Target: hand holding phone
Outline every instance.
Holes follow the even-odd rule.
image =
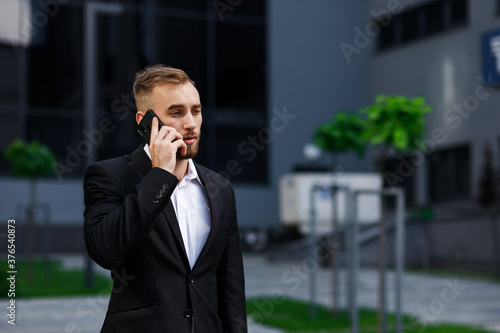
[[[159,122],[159,128],[160,128],[165,125],[161,122],[161,121],[152,110],[148,110],[140,122],[137,127],[137,130],[139,134],[147,144],[150,144],[150,139],[152,128],[152,122],[154,117],[158,118]]]
[[[181,155],[185,155],[187,150],[187,146],[183,140],[183,137],[175,128],[164,125],[152,110],[148,110],[139,123],[137,129],[139,133],[148,144],[149,151],[151,156],[152,166],[162,168],[168,172],[173,173],[175,169],[177,156],[178,151]]]

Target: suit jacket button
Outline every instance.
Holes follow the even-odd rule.
[[[193,317],[192,316],[192,313],[190,309],[186,309],[188,310],[185,310],[184,315],[184,317],[189,318]]]
[[[193,284],[194,282],[194,281],[190,275],[188,278],[188,280],[189,284]]]
[[[153,202],[155,204],[156,204],[160,201],[158,199],[154,199]]]

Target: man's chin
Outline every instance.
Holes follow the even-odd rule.
[[[188,146],[186,154],[184,156],[178,151],[176,155],[176,158],[180,160],[185,160],[195,158],[198,152],[198,144],[194,143],[196,144],[193,144]]]

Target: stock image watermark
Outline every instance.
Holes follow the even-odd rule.
[[[245,163],[252,163],[261,152],[270,144],[274,141],[275,135],[283,132],[286,128],[297,115],[288,112],[286,104],[281,111],[276,108],[273,108],[271,117],[268,123],[268,127],[262,127],[256,135],[250,135],[244,140],[238,144],[237,149],[238,154],[245,157]],[[231,177],[235,177],[241,174],[245,167],[238,161],[234,159],[227,162],[224,169],[218,172],[217,173],[226,179],[231,180]],[[207,188],[207,195],[210,197],[216,196],[220,192],[221,188],[225,188],[229,183],[220,181],[219,179],[215,178],[218,187],[211,187]]]
[[[55,174],[61,183],[65,174],[70,174],[84,162],[85,157],[89,156],[90,154],[102,144],[105,135],[113,133],[116,129],[116,126],[112,119],[104,116],[99,122],[96,128],[90,130],[84,129],[81,131],[83,138],[74,146],[67,145],[65,148],[66,153],[64,161],[56,162],[53,166]],[[126,119],[131,113],[135,111],[135,105],[130,94],[121,94],[120,98],[115,99],[110,106],[112,113],[116,115],[120,120]]]
[[[445,279],[442,283],[446,286],[441,289],[439,296],[433,299],[425,306],[421,306],[418,310],[413,312],[411,315],[412,322],[409,324],[414,328],[418,328],[418,332],[423,332],[427,327],[430,322],[435,322],[439,315],[443,314],[447,306],[448,305],[456,301],[459,296],[461,296],[464,291],[468,289],[468,286],[459,283],[457,277],[452,281]]]
[[[211,3],[216,12],[220,20],[220,21],[224,21],[224,13],[229,12],[233,12],[237,6],[238,6],[244,1],[242,0],[215,0]]]
[[[100,290],[97,294],[86,298],[76,305],[75,311],[77,318],[67,322],[64,327],[64,333],[77,333],[81,332],[84,325],[94,322],[100,314],[107,312],[110,293],[113,294],[119,294],[128,286],[131,281],[135,280],[136,276],[127,273],[125,267],[122,267],[121,271],[116,270],[112,270],[111,274],[114,281],[110,281],[108,287]]]
[[[326,260],[339,248],[341,244],[334,241],[333,235],[328,235],[325,239],[319,238],[316,246],[312,255],[305,258],[298,264],[292,264],[289,269],[285,270],[280,277],[284,287],[282,288],[276,288],[271,291],[268,299],[260,300],[253,300],[252,303],[258,310],[248,314],[255,324],[259,324],[263,322],[265,318],[272,316],[275,310],[276,306],[280,304],[284,301],[286,292],[293,292],[298,290],[303,283],[309,279],[311,274],[319,269],[319,263]],[[253,330],[249,325],[249,333]]]
[[[344,41],[339,44],[341,52],[349,65],[352,61],[353,54],[359,54],[370,45],[372,40],[380,34],[382,29],[386,27],[391,23],[393,16],[401,13],[404,7],[400,0],[389,0],[385,9],[379,11],[371,10],[369,15],[374,19],[367,22],[363,29],[356,25],[353,29],[355,33],[351,44]],[[408,0],[409,3],[412,0]]]
[[[7,269],[6,273],[7,277],[8,285],[7,295],[3,295],[8,297],[9,300],[7,308],[7,312],[8,324],[15,326],[16,324],[16,280],[17,276],[16,257],[16,223],[15,219],[8,219],[7,222]]]

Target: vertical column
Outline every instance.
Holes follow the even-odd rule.
[[[314,198],[316,190],[318,189],[318,185],[314,185],[310,190],[310,255],[312,259],[316,259],[314,255],[316,244],[316,219],[315,198]],[[309,277],[310,289],[309,287],[310,295],[310,317],[315,318],[317,314],[316,307],[316,270],[312,270]]]
[[[396,265],[395,288],[396,321],[396,332],[403,332],[402,319],[402,279],[404,270],[405,250],[404,242],[405,244],[405,193],[401,188],[396,192],[397,198],[397,205],[396,228]]]
[[[349,190],[346,193],[346,221],[348,221],[350,232],[350,271],[349,282],[350,286],[349,291],[351,326],[351,333],[357,333],[359,330],[357,300],[357,275],[359,263],[359,244],[358,237],[357,218],[356,209],[357,211],[356,197],[357,193]]]

